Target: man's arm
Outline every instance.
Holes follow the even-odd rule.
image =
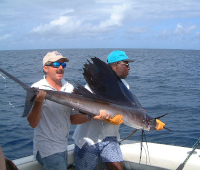
[[[80,112],[80,114],[72,115],[70,116],[71,122],[72,124],[77,125],[75,124],[80,124],[85,123],[93,119],[106,121],[107,122],[114,125],[119,125],[124,122],[123,121],[122,119],[124,118],[120,115],[116,115],[115,117],[111,118],[110,119],[110,115],[108,112],[107,114],[105,110],[100,110],[99,113],[99,115],[93,116],[94,117],[85,114],[81,114]]]
[[[40,120],[41,116],[41,111],[43,103],[44,100],[46,96],[46,92],[42,91],[44,90],[39,90],[39,92],[36,97],[32,108],[27,117],[27,121],[28,120],[31,127],[34,128],[37,126]]]
[[[70,116],[71,124],[75,125],[85,123],[89,121],[90,119],[86,114],[78,113],[80,114],[72,115]]]
[[[110,118],[110,114],[108,112],[107,114],[105,110],[100,110],[99,113],[99,115],[93,116],[88,115],[80,112],[80,114],[72,115],[70,116],[71,122],[72,124],[77,125],[75,124],[80,124],[85,123],[93,119],[100,120],[106,120]]]

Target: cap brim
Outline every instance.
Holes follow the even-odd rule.
[[[65,62],[69,62],[69,59],[65,57],[56,57],[58,58],[54,58],[48,61],[53,62],[55,62],[61,59],[65,60],[63,61]]]
[[[66,58],[63,58],[65,62],[69,62],[69,59],[65,57]]]
[[[126,59],[121,61],[133,62],[136,60]]]

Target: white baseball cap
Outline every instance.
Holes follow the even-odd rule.
[[[59,60],[60,59],[64,59],[64,62],[69,62],[69,59],[68,58],[63,56],[62,54],[57,51],[52,51],[54,52],[48,52],[44,58],[43,59],[43,66],[48,62],[55,62]]]

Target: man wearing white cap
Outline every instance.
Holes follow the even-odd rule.
[[[36,97],[32,108],[27,118],[31,127],[35,128],[34,131],[34,137],[33,141],[34,145],[33,151],[34,155],[39,163],[43,166],[45,170],[66,170],[67,168],[68,153],[67,152],[68,139],[70,127],[70,119],[73,123],[73,114],[77,112],[66,106],[61,105],[45,99],[46,94],[43,90],[39,90],[39,93]],[[43,69],[45,73],[45,78],[33,84],[32,87],[36,87],[40,89],[69,92],[70,93],[74,90],[74,86],[64,80],[63,81],[64,69],[69,59],[65,57],[60,53],[56,51],[47,53],[47,54],[43,59]]]
[[[39,163],[43,166],[45,170],[66,170],[67,168],[68,155],[67,151],[68,139],[70,127],[70,123],[74,124],[78,124],[86,122],[89,120],[87,115],[83,114],[78,114],[79,112],[70,108],[45,99],[46,93],[42,89],[48,90],[61,91],[71,93],[74,88],[71,84],[63,80],[64,70],[69,59],[65,57],[60,53],[56,51],[47,53],[47,54],[43,59],[43,69],[45,74],[45,78],[33,84],[32,87],[36,87],[40,89],[39,93],[36,97],[32,108],[27,118],[31,127],[35,128],[33,141],[34,145],[33,151],[34,155]],[[106,119],[110,119],[109,118],[104,111],[100,111],[100,114],[93,117],[93,119],[102,119],[102,116],[106,115]]]

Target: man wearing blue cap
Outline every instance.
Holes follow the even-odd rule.
[[[110,65],[114,71],[115,71],[119,78],[121,78],[125,84],[126,81],[122,79],[128,78],[127,77],[129,73],[130,68],[129,66],[129,62],[134,62],[134,60],[129,59],[125,52],[123,51],[114,51],[112,52],[108,55],[107,60],[108,65]],[[126,82],[125,86],[127,84]],[[129,90],[129,87],[128,88]]]
[[[98,158],[100,156],[101,162],[105,163],[107,167],[111,170],[123,170],[123,167],[121,163],[123,161],[123,157],[121,151],[118,141],[120,138],[119,129],[119,125],[123,122],[121,114],[114,117],[114,122],[109,122],[101,120],[96,120],[89,118],[89,120],[85,123],[78,125],[74,133],[73,138],[75,142],[75,149],[74,154],[75,152],[76,168],[78,170],[91,170],[95,168],[98,162]],[[124,79],[128,76],[130,68],[129,66],[129,62],[134,62],[134,60],[129,59],[124,51],[114,51],[108,55],[107,60],[108,65],[115,71],[119,78],[121,78],[126,87],[129,89],[129,86]],[[89,90],[91,89],[88,86],[85,87]],[[107,113],[104,114],[109,117]]]

